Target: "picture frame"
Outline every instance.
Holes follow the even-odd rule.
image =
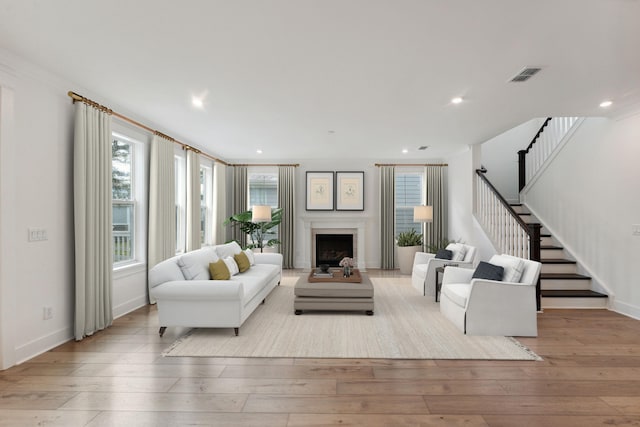
[[[364,211],[364,171],[338,171],[336,174],[336,210],[343,211]]]
[[[306,211],[330,211],[334,210],[334,172],[318,171],[306,171]]]

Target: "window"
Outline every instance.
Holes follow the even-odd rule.
[[[395,178],[395,236],[397,237],[399,233],[409,231],[413,229],[420,233],[422,224],[413,221],[413,207],[423,204],[423,172],[397,172]]]
[[[119,133],[113,132],[112,137],[112,227],[113,249],[113,263],[116,268],[145,258],[143,246],[145,230],[139,225],[144,223],[144,203],[139,202],[144,196],[144,144]]]
[[[278,206],[278,179],[277,172],[265,171],[248,172],[249,193],[248,191],[249,205],[248,209],[255,205],[266,205],[275,208]],[[268,240],[273,239],[277,239],[278,235],[278,227],[274,227],[271,231],[272,232],[264,235],[264,239]]]
[[[175,165],[175,185],[176,221],[176,253],[181,253],[185,251],[186,245],[186,159],[182,156],[176,155],[174,159]]]
[[[213,239],[212,221],[213,213],[213,179],[212,168],[201,164],[200,171],[200,198],[201,220],[201,244],[211,244]]]

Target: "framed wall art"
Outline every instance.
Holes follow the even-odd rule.
[[[336,210],[343,211],[364,211],[364,171],[359,172],[336,172]]]
[[[306,211],[327,211],[334,210],[334,172],[324,172],[306,171]]]

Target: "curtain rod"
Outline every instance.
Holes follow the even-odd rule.
[[[232,164],[229,166],[243,166],[247,167],[254,166],[260,167],[275,166],[287,166],[298,167],[301,165],[297,164],[268,164],[264,163],[266,164]]]
[[[384,166],[403,166],[412,167],[427,166],[446,167],[449,165],[447,164],[397,164],[389,164],[375,163],[375,166],[379,167]]]
[[[179,145],[186,150],[191,150],[204,156],[210,159],[230,167],[229,163],[206,153],[187,144],[181,142],[169,136],[151,128],[139,122],[112,110],[72,91],[68,91],[68,96],[72,99],[74,103],[77,101],[90,105],[105,112],[143,129],[155,135],[160,136],[170,141]]]

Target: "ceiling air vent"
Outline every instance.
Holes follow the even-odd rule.
[[[541,70],[541,68],[535,67],[526,67],[524,69],[511,79],[508,81],[513,82],[522,82],[526,81],[536,74]]]
[[[429,147],[427,146],[422,146],[418,147],[418,150],[425,150]]]

